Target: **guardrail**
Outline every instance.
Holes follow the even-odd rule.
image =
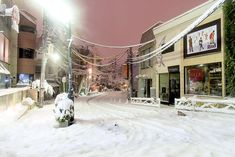
[[[179,99],[175,99],[175,108],[178,109],[187,110],[200,111],[217,112],[226,113],[230,113],[235,114],[235,100],[229,100],[211,99],[207,99],[189,98],[187,99],[183,97],[184,98]]]
[[[131,98],[131,103],[134,104],[145,105],[149,106],[153,106],[160,107],[160,98],[156,98],[150,97],[152,98],[138,97],[131,97],[130,100]]]

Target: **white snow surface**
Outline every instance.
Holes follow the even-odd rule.
[[[43,108],[35,108],[27,112],[25,116],[13,122],[5,123],[0,122],[0,157],[234,157],[235,155],[235,115],[229,114],[202,112],[183,111],[187,116],[177,116],[177,110],[173,107],[163,106],[160,108],[128,104],[125,98],[127,94],[120,92],[111,92],[100,95],[89,97],[80,97],[75,100],[75,118],[76,122],[71,126],[64,128],[57,128],[53,112],[54,104],[44,106]]]

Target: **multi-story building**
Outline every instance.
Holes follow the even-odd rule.
[[[156,83],[156,96],[160,97],[161,101],[171,104],[174,104],[174,99],[184,96],[188,97],[189,96],[197,95],[209,97],[215,97],[219,98],[225,96],[225,68],[224,37],[224,18],[222,6],[211,15],[204,20],[200,25],[195,28],[182,39],[175,43],[167,52],[163,52],[160,58],[161,66],[156,67],[157,71],[155,83]],[[153,30],[156,40],[156,48],[157,48],[177,35],[194,21],[211,6],[216,1],[211,0],[189,11],[166,22],[154,28]]]
[[[16,30],[12,28],[12,18],[9,16],[4,16],[4,11],[0,13],[0,89],[5,88],[10,86],[10,84],[15,85],[17,76],[17,51],[18,34]],[[14,5],[11,1],[7,0],[1,0],[0,3],[1,5],[4,4],[6,5],[6,8],[10,8]]]
[[[35,66],[36,59],[35,61],[36,55],[36,50],[35,52],[36,46],[36,39],[37,35],[36,30],[36,20],[32,15],[25,11],[21,11],[20,14],[19,32],[18,41],[18,52],[17,77],[17,81],[18,85],[28,85],[34,80],[35,76],[35,71],[36,65]]]
[[[147,60],[141,63],[139,67],[139,72],[137,76],[136,77],[138,80],[138,97],[156,97],[156,60],[154,57],[153,59]],[[144,43],[153,40],[153,41],[139,48],[139,56],[148,54],[149,53],[153,51],[156,47],[156,42],[152,39],[155,39],[155,37],[153,33],[153,28],[160,25],[162,23],[160,22],[157,23],[153,25],[153,26],[143,33],[141,39],[140,43]]]

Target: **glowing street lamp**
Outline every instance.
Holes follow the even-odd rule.
[[[69,40],[68,49],[68,60],[69,64],[68,67],[68,98],[74,101],[73,91],[72,86],[72,68],[71,49],[71,45],[72,41],[71,36],[72,38],[71,31],[71,30],[72,10],[65,2],[65,0],[35,0],[38,4],[42,6],[51,19],[53,19],[64,24],[68,27],[68,36]],[[41,68],[43,69],[41,72],[42,74],[40,75],[45,77],[45,68]],[[45,64],[41,65],[44,66],[45,66]]]

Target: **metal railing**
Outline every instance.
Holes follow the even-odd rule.
[[[131,97],[130,99],[132,104],[137,104],[142,105],[153,106],[160,107],[160,98],[156,98],[150,97],[152,98],[138,97]]]
[[[231,113],[235,114],[235,98],[234,100],[224,99],[208,99],[190,98],[182,98],[180,99],[175,99],[175,108],[178,109],[186,110],[201,111],[216,112],[227,113]]]

